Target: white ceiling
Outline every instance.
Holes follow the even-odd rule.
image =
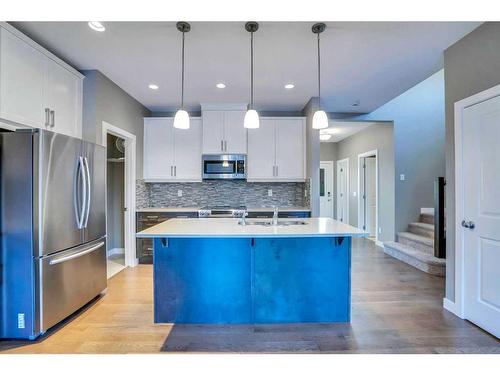
[[[329,111],[348,112],[370,112],[442,68],[443,64],[443,50],[477,27],[481,23],[472,22],[328,22],[326,31],[322,35],[322,93],[324,108]],[[175,110],[180,103],[180,33],[176,30],[175,22],[105,22],[106,32],[100,33],[91,30],[85,22],[14,22],[15,26],[78,69],[98,69],[140,102],[152,110]],[[312,23],[298,22],[264,22],[254,36],[255,58],[255,104],[258,110],[301,110],[309,99],[317,94],[316,67],[316,40],[311,31]],[[247,102],[249,98],[249,34],[243,29],[244,22],[193,22],[191,31],[186,36],[186,79],[185,100],[188,108],[198,110],[200,102]],[[293,90],[284,90],[283,85],[290,82],[296,84]],[[157,83],[161,88],[155,91],[148,89],[150,83]],[[216,82],[223,82],[228,86],[224,89],[215,89]],[[357,99],[361,104],[357,107],[351,106]]]
[[[320,142],[328,142],[333,143],[338,142],[353,135],[362,130],[372,125],[377,124],[377,122],[370,122],[338,121],[334,121],[330,120],[328,128],[320,130],[320,134],[331,134],[332,136],[329,140]]]

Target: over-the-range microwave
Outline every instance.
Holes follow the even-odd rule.
[[[246,155],[240,154],[237,155],[233,154],[219,154],[215,155],[202,155],[202,172],[204,180],[217,179],[246,179],[247,175],[246,166]]]

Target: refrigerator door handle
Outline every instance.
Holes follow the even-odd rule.
[[[84,164],[83,157],[79,156],[78,161],[77,169],[77,173],[80,177],[80,181],[83,181],[82,188],[82,192],[83,196],[81,205],[78,208],[78,187],[79,189],[78,183],[78,179],[75,185],[74,194],[74,205],[75,213],[77,224],[78,229],[82,229],[83,225],[85,209],[87,197],[87,188],[86,175],[84,169]]]
[[[87,248],[79,252],[75,253],[65,256],[53,259],[49,261],[49,265],[53,265],[65,262],[85,255],[95,251],[99,249],[103,246],[104,246],[105,242],[99,242],[99,243],[89,248]]]
[[[89,165],[87,157],[82,158],[84,161],[86,177],[87,187],[86,191],[88,195],[87,197],[85,210],[86,214],[85,215],[85,219],[83,223],[83,228],[87,228],[90,211],[90,204],[92,195],[91,186],[91,181],[90,174]]]

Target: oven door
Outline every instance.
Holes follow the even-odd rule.
[[[246,179],[245,166],[245,159],[244,155],[203,155],[203,179]]]

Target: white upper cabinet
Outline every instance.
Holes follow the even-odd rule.
[[[204,111],[202,115],[203,127],[203,154],[219,154],[224,152],[224,111]]]
[[[41,127],[45,123],[43,103],[44,76],[46,68],[46,57],[41,53],[15,36],[0,27],[0,117],[13,122],[34,127]]]
[[[252,180],[271,180],[275,178],[275,161],[276,157],[275,138],[275,121],[272,119],[260,119],[260,127],[257,129],[249,129],[248,134],[247,176],[247,179]]]
[[[46,90],[45,101],[45,106],[49,111],[49,126],[46,127],[53,131],[67,135],[81,137],[82,98],[82,80],[69,71],[65,68],[54,62],[48,63],[45,85]]]
[[[41,128],[76,137],[82,137],[82,85],[83,75],[76,71],[8,24],[0,23],[0,120],[17,125]]]
[[[144,180],[149,181],[167,182],[182,181],[201,181],[201,154],[202,132],[202,124],[200,118],[190,118],[190,129],[175,129],[173,126],[173,118],[144,118],[144,147],[143,151],[144,173]]]
[[[305,121],[301,118],[289,118],[285,119],[275,119],[276,135],[276,178],[281,179],[301,180],[305,179]]]
[[[252,181],[305,181],[305,122],[303,118],[261,118],[259,129],[250,129],[248,132],[248,155],[247,180]]]
[[[245,111],[224,111],[224,127],[225,153],[232,154],[247,154],[247,130],[244,126]]]
[[[202,112],[203,128],[203,154],[247,154],[247,131],[243,125],[245,111],[237,110],[226,111],[218,110],[207,110]]]

